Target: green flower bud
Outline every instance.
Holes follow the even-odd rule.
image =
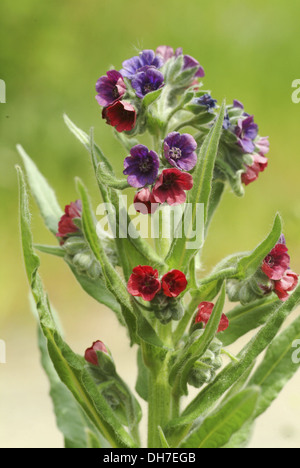
[[[189,384],[197,388],[199,388],[206,383],[209,383],[212,377],[212,373],[211,369],[203,367],[204,366],[200,363],[196,363],[194,367],[191,371],[188,378],[188,384]]]
[[[94,280],[98,278],[102,275],[102,270],[100,265],[98,261],[96,260],[94,260],[89,268],[86,272],[89,277]]]
[[[92,253],[87,250],[76,254],[73,258],[73,263],[76,267],[80,271],[84,272],[88,270],[92,264],[94,259]]]
[[[63,247],[66,252],[70,255],[74,255],[85,249],[86,249],[86,245],[85,240],[81,237],[75,236],[71,236],[73,237],[70,237],[64,242]]]

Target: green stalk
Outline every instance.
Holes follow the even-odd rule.
[[[149,384],[148,407],[148,448],[162,448],[158,427],[164,427],[170,419],[171,407],[171,388],[168,382],[168,359],[166,358],[162,365],[153,372],[149,371]]]

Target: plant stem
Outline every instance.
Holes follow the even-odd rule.
[[[148,406],[148,448],[162,448],[158,428],[159,425],[163,428],[170,419],[171,401],[171,388],[168,382],[168,359],[166,358],[159,369],[149,371],[149,383]]]

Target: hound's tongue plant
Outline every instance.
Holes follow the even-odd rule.
[[[125,448],[142,447],[139,429],[142,414],[138,398],[144,399],[148,405],[148,448],[193,448],[242,447],[248,442],[255,419],[266,410],[298,368],[292,359],[293,341],[300,336],[300,317],[280,333],[283,322],[300,302],[298,275],[292,271],[280,217],[276,215],[272,229],[263,241],[251,251],[234,254],[224,259],[205,277],[201,267],[201,256],[209,230],[210,223],[228,184],[236,196],[244,195],[245,186],[255,181],[268,164],[269,141],[267,137],[261,137],[254,117],[245,112],[243,104],[236,100],[230,105],[218,105],[211,92],[203,87],[204,70],[196,59],[168,46],[159,46],[156,51],[144,50],[138,55],[124,61],[120,70],[110,70],[96,82],[96,103],[102,107],[100,114],[113,129],[121,145],[118,171],[124,171],[124,178],[117,179],[109,159],[94,141],[93,130],[88,135],[65,116],[66,125],[88,151],[99,189],[103,206],[111,231],[104,230],[96,220],[86,187],[80,179],[76,179],[77,201],[66,204],[64,212],[59,206],[54,193],[22,147],[18,146],[28,180],[18,166],[21,228],[25,265],[39,321],[39,343],[44,368],[49,377],[55,413],[67,447],[90,448],[102,447]],[[64,340],[41,281],[36,250],[57,256],[66,261],[80,286],[101,305],[107,306],[127,331],[131,346],[137,347],[138,376],[135,390],[121,379],[109,347],[116,336],[112,334],[111,343],[103,343],[97,330],[92,346],[88,342],[81,356],[74,353]],[[32,244],[27,183],[38,206],[47,228],[54,234],[53,245]],[[251,331],[253,336],[236,357],[226,347]],[[136,227],[152,220],[157,236],[148,242]],[[127,188],[132,201],[128,211],[121,194]],[[200,389],[198,395],[186,401],[191,385]],[[259,367],[255,367],[255,360],[266,350]],[[227,294],[229,301],[240,303],[234,308],[228,303],[224,309]],[[142,136],[148,133],[146,146]],[[223,355],[230,361],[225,366]],[[168,235],[162,235],[168,226]]]

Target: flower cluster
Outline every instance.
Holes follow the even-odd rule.
[[[73,266],[80,275],[86,275],[94,281],[102,275],[101,264],[97,261],[86,240],[81,229],[82,207],[82,203],[80,199],[75,202],[71,202],[70,205],[65,206],[65,213],[61,218],[58,224],[58,231],[56,234],[60,241],[61,246],[65,252],[65,259],[69,264]],[[112,264],[117,266],[118,260],[112,245],[111,247],[112,240],[108,238],[103,240],[106,252],[109,257]]]
[[[240,178],[243,184],[247,185],[257,180],[259,174],[265,170],[268,165],[268,160],[266,155],[269,151],[269,142],[268,137],[260,137],[258,133],[258,126],[254,121],[254,117],[245,112],[243,104],[239,100],[234,100],[232,105],[228,106],[226,112],[223,125],[224,133],[222,138],[223,152],[223,160],[225,160],[226,165],[219,163],[219,169],[225,173],[231,183],[233,177]]]
[[[185,276],[180,270],[172,270],[164,275],[160,280],[158,271],[150,266],[141,266],[141,265],[134,268],[132,274],[129,279],[127,287],[129,293],[133,296],[140,297],[146,301],[152,301],[160,291],[166,296],[170,298],[176,298],[187,288],[187,281]]]
[[[130,151],[130,155],[124,160],[124,175],[128,176],[127,180],[130,185],[141,190],[136,193],[134,200],[134,204],[137,211],[146,214],[151,214],[156,210],[159,204],[166,203],[170,205],[176,205],[184,203],[186,199],[186,192],[192,188],[193,184],[193,179],[191,175],[182,171],[189,171],[193,169],[197,162],[197,156],[196,152],[197,144],[194,138],[188,134],[181,134],[177,132],[172,132],[164,139],[163,146],[163,157],[160,158],[155,152],[150,150],[145,146],[140,144],[133,147]],[[170,168],[166,168],[159,174],[160,161],[165,166],[173,166]]]
[[[279,241],[264,260],[261,270],[269,280],[266,284],[261,285],[262,290],[267,294],[274,291],[281,301],[285,301],[289,298],[289,293],[295,289],[298,283],[298,274],[294,273],[290,268],[290,257],[288,254],[285,237],[282,235],[279,240]]]
[[[282,302],[286,301],[289,297],[289,293],[295,289],[298,283],[298,274],[294,273],[290,268],[290,258],[284,235],[281,235],[279,241],[271,251],[265,258],[262,264],[254,274],[245,281],[241,281],[233,279],[227,281],[227,292],[230,300],[234,302],[239,301],[243,304],[247,304],[255,300],[263,297],[269,295],[274,292]]]
[[[103,107],[102,116],[108,124],[116,128],[117,132],[132,131],[136,126],[137,116],[142,115],[141,106],[141,101],[148,94],[163,88],[165,84],[166,67],[171,59],[176,59],[182,56],[182,73],[190,69],[195,70],[193,78],[198,82],[198,78],[204,77],[204,70],[196,59],[188,55],[183,55],[182,49],[178,48],[175,52],[171,47],[165,46],[159,46],[155,52],[152,50],[143,50],[138,55],[124,61],[120,71],[114,70],[110,70],[98,79],[96,85],[96,99],[100,106]]]

